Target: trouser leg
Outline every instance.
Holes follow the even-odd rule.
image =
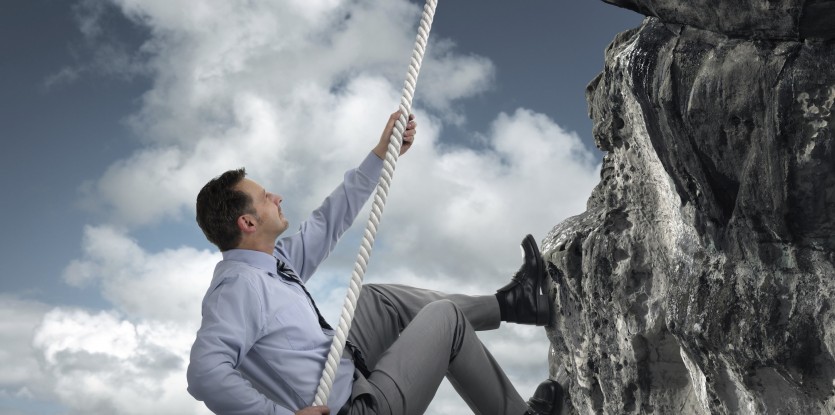
[[[497,327],[500,323],[495,297],[452,295],[400,286],[365,286],[358,302],[357,319],[351,331],[351,340],[367,354],[368,364],[373,371],[368,380],[372,385],[379,405],[377,409],[381,414],[420,414],[427,408],[445,374],[473,412],[479,414],[522,414],[528,407],[492,356],[475,334],[474,328],[488,329]]]
[[[442,292],[394,284],[366,284],[363,288],[358,299],[355,315],[349,335],[349,340],[358,346],[363,352],[368,369],[373,369],[378,359],[393,343],[403,330],[426,305],[432,302],[444,299],[452,301],[459,307],[476,331],[497,329],[501,322],[498,302],[494,295],[473,296],[458,294],[447,294]]]

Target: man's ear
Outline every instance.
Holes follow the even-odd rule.
[[[240,230],[244,233],[252,233],[256,231],[257,222],[254,216],[250,214],[245,214],[238,217],[237,224]]]

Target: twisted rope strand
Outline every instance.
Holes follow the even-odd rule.
[[[400,102],[400,115],[391,134],[381,177],[377,185],[371,212],[352,274],[340,319],[315,397],[314,405],[326,405],[352,322],[363,278],[366,271],[379,223],[383,212],[402,144],[403,136],[411,109],[412,100],[438,0],[427,0],[423,11]]]

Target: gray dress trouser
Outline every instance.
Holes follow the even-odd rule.
[[[495,295],[477,296],[450,294],[398,285],[369,285],[363,286],[348,339],[362,351],[367,366],[371,373],[367,378],[357,371],[349,404],[349,415],[400,415],[423,414],[434,396],[443,378],[447,376],[453,386],[475,414],[522,415],[528,407],[495,360],[476,335],[475,331],[494,329],[500,325],[500,311]]]

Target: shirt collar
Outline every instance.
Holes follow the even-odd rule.
[[[269,254],[259,251],[243,249],[233,249],[221,252],[224,260],[241,262],[275,275],[277,261],[275,257]]]

